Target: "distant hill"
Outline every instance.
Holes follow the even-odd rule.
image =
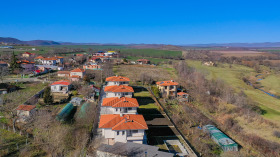
[[[2,42],[12,44],[18,44],[31,45],[35,46],[44,45],[62,45],[58,42],[46,40],[36,40],[26,41],[22,41],[18,39],[9,37],[0,37],[0,42]]]
[[[188,46],[195,47],[242,47],[253,48],[257,48],[274,47],[280,47],[280,42],[264,42],[260,43],[224,43],[218,44],[220,43],[204,44],[195,44],[183,45],[181,46],[185,46],[190,47]]]

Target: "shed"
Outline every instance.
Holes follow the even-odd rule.
[[[71,103],[75,106],[80,106],[82,104],[83,100],[83,99],[78,97],[74,97],[70,102]]]
[[[230,138],[222,132],[219,129],[212,125],[207,125],[203,126],[203,128],[204,132],[208,132],[209,133],[211,138],[224,150],[222,151],[238,151],[238,144],[235,142]]]

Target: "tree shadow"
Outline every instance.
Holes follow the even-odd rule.
[[[140,106],[143,105],[147,105],[152,103],[156,103],[155,102],[151,97],[133,97],[136,98]]]
[[[145,91],[149,91],[145,88],[140,86],[130,86],[133,87],[134,91],[134,93],[139,93]]]

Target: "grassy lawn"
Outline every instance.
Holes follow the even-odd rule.
[[[232,65],[232,69],[231,67],[230,69],[228,64],[221,64],[220,63],[218,67],[209,67],[201,64],[201,62],[188,60],[187,62],[189,66],[196,68],[198,71],[202,72],[207,75],[207,78],[212,79],[221,79],[234,88],[238,91],[243,90],[249,98],[250,98],[254,101],[260,104],[261,108],[265,110],[266,112],[263,116],[263,117],[273,121],[274,122],[280,125],[280,120],[279,122],[280,116],[280,100],[272,97],[244,83],[241,78],[244,76],[252,75],[251,76],[257,75],[256,74],[252,68],[247,67],[240,65]],[[275,76],[270,77],[272,78],[268,77],[268,82],[265,78],[264,81],[265,86],[271,87],[272,88],[275,82],[275,84],[279,84],[280,83],[276,81],[280,79],[278,78],[273,77]],[[275,81],[274,82],[274,83],[270,83],[269,80]]]

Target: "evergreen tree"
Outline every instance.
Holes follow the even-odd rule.
[[[10,65],[10,68],[12,72],[16,69],[20,68],[20,65],[17,63],[18,59],[17,59],[15,54],[13,53],[15,52],[13,52]]]
[[[44,103],[49,105],[53,103],[53,98],[51,94],[51,90],[50,87],[47,87],[44,92],[43,98],[44,102]]]

